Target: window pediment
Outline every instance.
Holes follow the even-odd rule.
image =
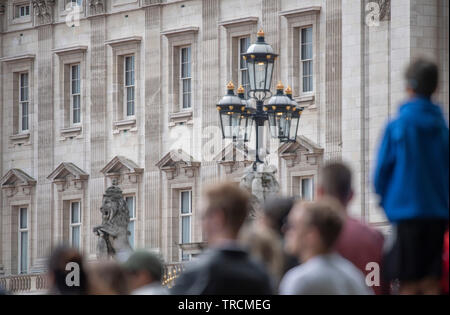
[[[20,169],[10,169],[0,180],[0,185],[2,189],[6,191],[6,196],[11,197],[16,194],[20,189],[24,195],[29,195],[31,191],[31,187],[36,186],[36,180],[27,174],[27,173]]]
[[[111,179],[111,183],[116,185],[122,183],[123,179],[126,178],[128,179],[128,182],[133,184],[138,182],[143,172],[143,168],[140,168],[137,163],[123,156],[116,156],[99,172],[103,173],[107,177]]]
[[[182,150],[173,150],[167,153],[156,165],[161,170],[165,172],[169,180],[173,178],[179,174],[178,170],[184,170],[184,174],[188,177],[194,177],[196,172],[195,171],[200,167],[201,163],[194,160],[194,158]]]
[[[316,165],[318,161],[318,157],[322,156],[324,151],[323,149],[311,140],[304,136],[299,135],[301,136],[297,136],[297,140],[294,142],[285,143],[280,146],[278,150],[278,154],[282,159],[286,160],[288,166],[290,167],[294,166],[295,163],[298,158],[305,155],[308,164],[312,165]]]

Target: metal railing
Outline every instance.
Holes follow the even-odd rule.
[[[46,274],[27,274],[21,275],[0,276],[0,287],[4,288],[8,292],[15,294],[40,294],[45,292],[48,287],[47,278]],[[164,265],[162,284],[168,288],[170,288],[175,284],[175,280],[177,279],[184,269],[184,263],[170,263]]]

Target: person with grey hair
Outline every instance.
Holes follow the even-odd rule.
[[[131,295],[167,295],[168,291],[161,284],[163,273],[163,265],[161,259],[155,254],[151,252],[143,250],[138,250],[133,253],[123,265],[123,267],[126,272],[130,289],[131,289]]]

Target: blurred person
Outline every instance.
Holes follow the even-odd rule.
[[[380,145],[374,177],[375,190],[380,197],[380,203],[393,227],[393,244],[385,256],[384,272],[388,280],[400,279],[400,294],[439,294],[442,269],[442,255],[444,234],[448,225],[449,213],[449,130],[440,107],[431,101],[438,84],[438,69],[435,63],[422,59],[418,59],[410,64],[405,75],[409,100],[402,104],[397,115],[387,126]]]
[[[163,287],[161,283],[163,272],[163,265],[160,259],[156,254],[143,250],[137,250],[130,256],[123,266],[126,272],[130,289],[132,295],[164,295],[168,294],[167,290]]]
[[[354,264],[361,272],[367,276],[373,269],[366,270],[368,263],[376,262],[381,269],[382,263],[384,238],[382,233],[355,219],[350,217],[347,212],[347,208],[353,196],[352,181],[352,174],[350,169],[345,164],[338,162],[333,162],[324,166],[321,171],[317,191],[318,198],[329,197],[333,197],[341,203],[343,212],[344,222],[340,235],[335,246],[337,252],[342,256]],[[378,286],[373,287],[375,294],[389,293],[389,289],[385,286],[380,277]]]
[[[48,262],[48,272],[47,274],[49,282],[49,289],[48,293],[54,295],[84,295],[88,293],[88,280],[82,255],[77,249],[62,245],[53,249]]]
[[[330,198],[315,202],[298,202],[289,215],[286,239],[287,250],[293,254],[297,254],[302,264],[290,270],[284,277],[280,286],[280,294],[287,295],[364,295],[373,294],[372,290],[366,286],[363,274],[350,262],[334,251],[334,247],[342,228],[343,222],[341,206],[338,201]]]
[[[189,264],[186,269],[177,280],[172,290],[173,294],[202,295],[266,295],[274,293],[270,278],[263,266],[252,259],[249,255],[237,241],[239,232],[249,213],[249,194],[230,182],[209,187],[204,194],[202,225],[204,234],[210,248]]]
[[[285,264],[285,254],[283,248],[283,244],[279,235],[273,230],[257,221],[250,222],[243,227],[239,237],[240,241],[248,250],[250,254],[264,264],[274,282],[273,286],[278,288],[279,282],[284,274]]]
[[[295,199],[291,197],[275,197],[267,200],[262,207],[263,211],[262,222],[267,226],[275,231],[279,236],[281,240],[284,254],[284,266],[282,272],[283,276],[286,272],[299,264],[297,257],[291,255],[284,250],[285,234],[284,228],[287,222],[288,216],[295,203]]]
[[[116,261],[110,260],[100,260],[90,264],[88,267],[88,272],[90,287],[89,294],[94,295],[125,295],[129,294],[129,291],[125,274],[125,272],[121,266]]]

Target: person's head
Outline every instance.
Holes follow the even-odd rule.
[[[54,294],[72,295],[87,294],[88,286],[83,257],[77,249],[63,245],[57,247],[52,250],[48,263],[48,276],[50,284],[50,292]],[[71,283],[67,283],[67,279],[70,279]],[[74,272],[79,273],[77,276]],[[70,272],[73,276],[69,275]]]
[[[274,197],[266,201],[263,206],[263,221],[265,225],[269,227],[275,231],[281,236],[283,235],[283,227],[287,221],[288,215],[294,204],[294,198]]]
[[[320,173],[319,183],[317,189],[317,193],[319,198],[328,197],[332,197],[340,201],[345,209],[353,197],[352,182],[352,174],[350,168],[343,163],[339,162],[332,162],[325,165],[322,169]]]
[[[298,202],[290,213],[288,220],[288,227],[286,235],[286,249],[289,253],[298,257],[304,262],[313,257],[320,254],[324,254],[332,251],[334,245],[342,229],[343,221],[340,208],[341,206],[337,200],[330,198],[326,198],[315,202]]]
[[[248,193],[232,183],[225,183],[212,186],[204,192],[203,218],[202,223],[204,232],[209,244],[214,245],[224,240],[236,240],[240,229],[248,215],[249,211],[249,197]]]
[[[405,78],[407,82],[407,91],[410,96],[414,96],[416,95],[425,97],[430,98],[437,88],[438,84],[438,79],[439,73],[438,66],[434,62],[421,58],[419,58],[412,62],[408,67],[405,74]]]
[[[130,256],[123,266],[126,272],[130,289],[134,290],[152,283],[160,283],[162,278],[163,272],[163,265],[161,259],[155,254],[148,251],[141,250],[137,250]]]
[[[129,293],[129,291],[126,279],[125,272],[121,266],[115,261],[98,261],[89,265],[88,271],[90,283],[90,294],[97,295],[125,295]]]

